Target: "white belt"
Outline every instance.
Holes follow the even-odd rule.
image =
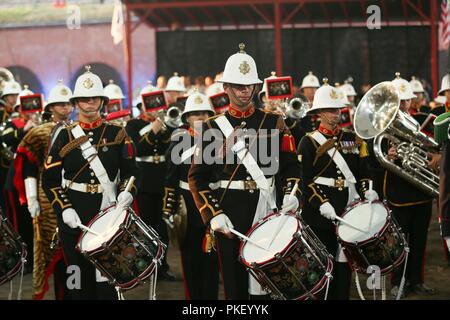
[[[189,190],[189,184],[187,182],[183,181],[180,180],[179,183],[179,187],[185,190]]]
[[[137,162],[141,162],[156,163],[165,162],[165,156],[161,155],[156,155],[154,156],[149,156],[139,157],[135,157],[135,158]]]
[[[69,180],[65,182],[69,189],[81,192],[94,194],[95,193],[102,193],[103,191],[101,184],[96,184],[80,183],[72,182]]]
[[[179,183],[179,187],[185,190],[190,190],[189,188],[189,184],[187,182],[180,180]],[[210,183],[209,186],[212,190],[215,190],[219,188],[219,187],[218,183]]]
[[[220,185],[221,186],[219,187],[224,189],[228,187],[228,189],[241,190],[254,190],[259,189],[258,185],[257,184],[254,180],[250,180],[230,181],[232,182],[228,186],[229,181],[227,180],[221,180],[219,181]],[[268,184],[272,185],[273,181],[273,177],[269,178],[267,178]]]
[[[323,185],[331,187],[342,188],[348,187],[349,185],[348,181],[343,179],[338,179],[322,177],[318,177],[313,181],[317,184]]]

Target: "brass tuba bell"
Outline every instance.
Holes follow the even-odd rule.
[[[363,139],[370,139],[375,138],[373,148],[375,156],[382,166],[405,179],[409,182],[432,196],[439,196],[439,177],[432,169],[428,168],[428,153],[436,153],[439,149],[439,144],[433,139],[421,132],[419,123],[410,115],[400,110],[400,100],[399,95],[394,85],[391,82],[387,81],[378,84],[372,88],[363,96],[356,109],[354,117],[354,128],[357,135]],[[390,145],[396,145],[398,158],[401,160],[401,166],[388,159],[386,153],[382,150],[383,140],[387,139]]]

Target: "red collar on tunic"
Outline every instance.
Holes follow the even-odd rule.
[[[198,136],[197,130],[196,132],[193,128],[189,127],[188,130],[188,134],[189,132],[190,136],[195,137],[193,136]]]
[[[91,123],[87,123],[85,122],[79,121],[79,124],[82,129],[86,129],[89,130],[94,129],[101,126],[103,122],[103,120],[104,119],[100,118]]]
[[[446,102],[445,105],[445,112],[450,112],[450,103],[448,102]]]
[[[254,106],[250,106],[249,108],[244,111],[241,111],[231,106],[229,106],[228,111],[230,115],[236,118],[247,118],[252,115],[255,111],[255,107]]]
[[[140,116],[141,119],[145,121],[152,122],[156,120],[156,118],[148,115],[144,113],[141,113]]]
[[[321,124],[320,123],[318,131],[322,133],[329,136],[334,136],[338,135],[340,131],[340,127],[338,125],[334,130],[330,130],[326,128]]]

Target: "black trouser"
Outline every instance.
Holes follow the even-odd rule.
[[[330,285],[328,297],[328,300],[348,300],[350,295],[351,273],[351,269],[348,263],[343,263],[334,261],[334,266],[332,274],[333,278]],[[329,254],[330,254],[334,257],[336,256],[338,245],[337,237],[334,231],[310,227],[325,246]]]
[[[143,222],[150,226],[157,232],[161,239],[167,246],[166,252],[164,257],[163,257],[161,269],[162,272],[166,272],[169,270],[169,266],[167,262],[167,255],[169,247],[169,238],[167,228],[165,223],[162,218],[162,203],[163,195],[158,193],[138,192],[137,196],[136,196],[139,213],[139,215]]]
[[[217,233],[217,247],[221,271],[223,279],[226,299],[235,300],[249,299],[248,287],[249,281],[249,274],[246,270],[245,266],[239,261],[239,252],[240,240],[236,238],[230,240],[222,235],[221,233]],[[252,193],[247,191],[235,190],[228,190],[222,203],[222,207],[225,213],[230,219],[236,230],[244,234],[248,232],[252,225],[259,197],[259,191]]]
[[[64,254],[65,261],[67,266],[67,275],[66,288],[69,294],[68,295],[71,300],[117,300],[117,293],[113,286],[109,285],[108,282],[96,282],[96,273],[94,265],[75,249],[79,236],[79,232],[62,232],[60,231],[59,234]],[[79,273],[79,283],[76,278]],[[61,225],[60,230],[63,228]]]
[[[0,167],[0,208],[3,212],[3,215],[8,218],[10,218],[10,214],[8,210],[7,201],[8,198],[6,189],[5,188],[5,184],[8,171],[8,169],[3,167]]]
[[[219,276],[217,254],[213,249],[210,253],[203,253],[202,246],[206,228],[201,219],[200,213],[196,207],[191,194],[189,191],[183,190],[182,193],[185,200],[187,211],[187,225],[184,240],[181,246],[181,253],[183,272],[186,299],[197,300],[218,300],[218,286]]]
[[[97,282],[95,269],[94,265],[83,256],[76,248],[80,232],[80,228],[72,229],[62,221],[62,216],[57,216],[57,223],[59,230],[59,237],[63,251],[65,260],[67,267],[67,279],[66,283],[69,299],[76,300],[117,300],[117,294],[113,286],[106,282]],[[102,199],[102,195],[85,193],[74,191],[69,189],[68,194],[74,209],[81,220],[82,224],[87,225],[91,219],[99,213]],[[79,272],[80,286],[74,286],[74,282],[75,272]]]
[[[392,211],[395,218],[399,224],[406,237],[410,249],[405,277],[411,286],[424,283],[424,276],[425,254],[428,230],[432,214],[432,201],[423,204],[401,207],[397,207],[391,206]],[[404,265],[403,264],[394,271],[392,279],[392,285],[400,285]]]

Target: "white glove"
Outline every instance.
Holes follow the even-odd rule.
[[[366,199],[371,202],[377,200],[379,200],[379,197],[376,191],[374,190],[368,190],[366,191],[365,191],[364,195],[365,199]]]
[[[230,229],[233,229],[234,227],[227,215],[223,214],[219,214],[211,219],[210,222],[211,229],[214,231],[225,233],[230,233]]]
[[[131,193],[127,191],[124,191],[120,193],[117,198],[117,205],[122,207],[126,207],[130,205],[133,201],[133,197]]]
[[[32,219],[36,218],[39,216],[40,212],[40,207],[37,198],[27,198],[28,208],[28,210],[30,214]]]
[[[65,209],[62,213],[63,221],[71,228],[77,228],[80,223],[81,225],[81,221],[78,215],[74,209],[72,208],[67,208],[69,209]]]
[[[26,197],[27,199],[28,209],[32,218],[36,218],[40,213],[40,208],[39,203],[37,199],[37,179],[32,177],[27,177],[24,181]]]
[[[283,214],[289,212],[293,210],[296,211],[299,206],[299,202],[297,198],[298,197],[287,195],[285,195],[283,199],[282,207],[280,212]]]
[[[335,220],[337,216],[334,207],[328,202],[326,202],[322,204],[319,209],[320,210],[320,214],[324,217],[331,220]]]
[[[450,237],[446,237],[444,238],[445,240],[447,245],[447,249],[449,250],[450,253]]]

